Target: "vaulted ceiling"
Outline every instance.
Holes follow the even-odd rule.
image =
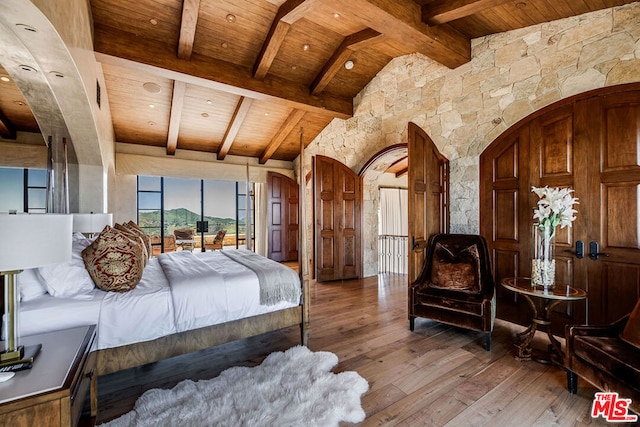
[[[219,0],[91,0],[96,60],[101,63],[117,142],[165,148],[169,156],[181,149],[209,153],[221,161],[228,155],[256,157],[262,164],[270,159],[293,160],[299,152],[300,129],[304,129],[304,139],[307,144],[334,118],[349,118],[353,113],[353,99],[389,61],[398,56],[418,52],[450,68],[455,68],[469,61],[471,56],[471,39],[632,2],[626,0]],[[14,139],[16,131],[38,132],[37,123],[25,105],[20,91],[9,82],[0,81],[0,137]]]

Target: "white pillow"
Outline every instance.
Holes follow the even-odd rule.
[[[22,301],[29,301],[48,292],[42,282],[42,280],[38,273],[37,269],[26,269],[17,275],[17,281],[20,299]]]
[[[49,294],[55,297],[92,298],[89,294],[95,287],[94,283],[85,267],[81,254],[82,250],[90,244],[91,240],[81,235],[74,234],[72,245],[72,258],[70,262],[63,263],[39,268],[38,272],[42,279],[44,286]]]

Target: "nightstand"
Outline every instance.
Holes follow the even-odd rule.
[[[21,338],[21,344],[26,345],[42,344],[42,348],[31,369],[16,372],[13,378],[0,384],[0,425],[13,426],[77,426],[87,392],[91,392],[91,416],[97,415],[97,380],[94,374],[96,361],[95,353],[90,352],[96,338],[95,326],[91,325],[29,336]]]

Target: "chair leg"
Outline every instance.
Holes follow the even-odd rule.
[[[409,329],[410,327],[410,331],[414,331],[415,325],[415,316],[410,316],[409,318],[410,322]]]
[[[567,378],[567,385],[568,391],[572,394],[577,394],[578,382],[578,378],[576,374],[571,371],[567,369],[566,368]]]
[[[491,332],[487,332],[486,334],[485,332],[485,349],[486,351],[490,351],[491,349]]]

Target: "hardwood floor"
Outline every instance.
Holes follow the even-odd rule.
[[[311,284],[311,330],[309,346],[314,351],[331,351],[341,360],[334,371],[355,370],[369,382],[370,388],[362,399],[367,418],[361,426],[425,425],[430,426],[579,426],[608,424],[601,418],[593,420],[589,413],[595,389],[580,380],[577,395],[570,395],[566,389],[566,376],[563,370],[553,366],[515,360],[512,354],[516,335],[523,327],[498,320],[493,335],[491,353],[484,350],[484,336],[480,333],[459,329],[424,319],[417,319],[415,331],[409,332],[407,314],[407,292],[406,275],[385,275],[361,280]],[[239,365],[252,366],[260,363],[270,352],[285,350],[299,343],[299,328],[289,328],[138,368],[99,377],[99,410],[97,422],[101,423],[130,411],[137,397],[150,388],[169,388],[186,378],[197,380],[215,377],[226,368]],[[541,334],[533,343],[540,349],[546,345]]]

